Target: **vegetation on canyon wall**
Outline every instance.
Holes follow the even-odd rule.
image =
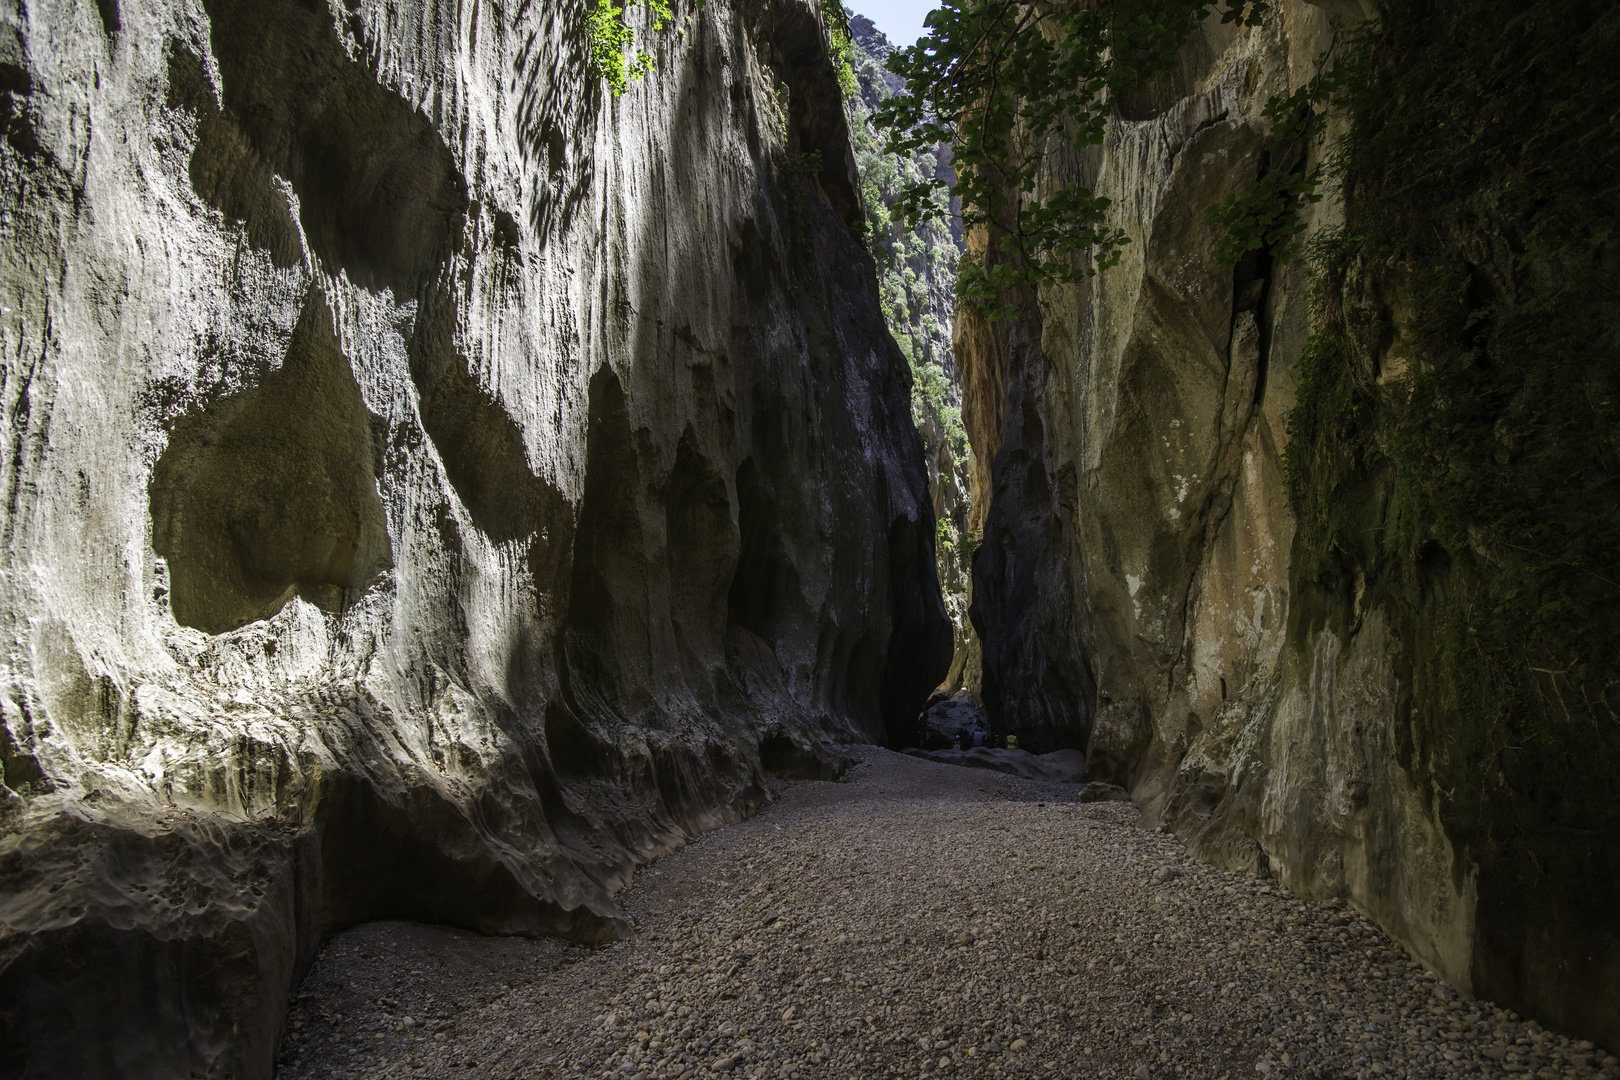
[[[626,21],[627,10],[639,0],[624,0],[623,6],[613,0],[594,0],[585,13],[585,37],[589,47],[592,71],[606,83],[614,96],[623,95],[630,83],[652,72],[654,65],[654,54],[636,47],[636,34]],[[651,11],[650,28],[654,33],[663,29],[673,20],[668,0],[645,0]]]
[[[939,146],[903,155],[885,147],[872,119],[900,83],[883,65],[895,49],[870,21],[856,14],[848,20],[853,33],[852,70],[860,92],[849,100],[850,125],[865,206],[864,239],[876,265],[881,307],[890,331],[909,363],[912,376],[912,417],[924,440],[937,523],[936,566],[947,608],[955,625],[959,664],[953,660],[953,672],[967,669],[962,654],[972,633],[966,616],[971,543],[966,540],[970,505],[969,452],[961,415],[961,384],[950,341],[957,276],[963,245],[959,226],[951,220],[947,189],[953,172],[949,147]],[[910,225],[890,209],[908,186],[938,178],[933,194],[941,213]],[[966,680],[976,686],[976,674]]]
[[[854,55],[860,94],[850,102],[852,135],[867,213],[867,245],[876,261],[882,309],[896,341],[911,364],[914,381],[913,409],[919,428],[934,417],[958,458],[966,458],[966,440],[960,418],[958,389],[953,385],[950,328],[953,287],[962,250],[959,234],[952,229],[941,187],[935,190],[943,211],[938,217],[916,222],[911,229],[889,209],[908,187],[951,175],[949,149],[939,145],[914,154],[899,154],[883,146],[871,120],[893,92],[881,63],[891,53],[888,42],[873,30],[864,37]]]
[[[584,37],[589,49],[591,70],[597,78],[605,81],[614,96],[622,95],[632,82],[654,71],[655,59],[652,53],[637,47],[635,30],[627,22],[628,10],[642,0],[593,0],[585,10]],[[854,98],[859,91],[852,70],[855,52],[846,14],[839,0],[819,0],[819,10],[827,29],[830,47],[830,59],[845,99]],[[650,9],[649,30],[657,34],[675,22],[669,0],[644,0]],[[702,8],[707,0],[697,0],[697,7]]]
[[[1266,3],[1209,3],[1198,0],[1118,0],[1071,10],[1008,0],[947,0],[927,17],[928,35],[923,41],[890,57],[889,68],[903,79],[903,90],[889,98],[873,119],[887,131],[890,152],[913,155],[938,145],[952,145],[957,165],[949,193],[959,200],[964,228],[983,226],[989,230],[988,258],[963,265],[958,291],[966,302],[1000,316],[1014,313],[999,297],[1002,286],[1079,281],[1118,262],[1127,235],[1104,221],[1109,202],[1078,183],[1048,188],[1043,168],[1053,155],[1101,143],[1118,94],[1168,76],[1190,25],[1221,10],[1223,21],[1256,25],[1267,11]],[[895,207],[911,222],[940,216],[939,178],[925,177],[904,186]]]
[[[854,100],[860,92],[853,70],[856,51],[849,24],[849,15],[839,0],[820,0],[820,10],[828,31],[830,60],[838,79],[840,89],[846,101]]]
[[[1620,756],[1620,307],[1620,145],[1615,126],[1620,110],[1620,10],[1599,0],[1529,3],[1396,0],[1380,22],[1353,33],[1338,69],[1333,104],[1347,126],[1327,159],[1344,192],[1345,225],[1313,242],[1309,252],[1316,293],[1315,331],[1302,357],[1287,466],[1299,528],[1294,558],[1296,617],[1346,632],[1374,602],[1392,610],[1402,628],[1411,716],[1409,767],[1432,779],[1448,834],[1481,865],[1481,905],[1505,905],[1544,935],[1601,923],[1616,882],[1592,849],[1620,825],[1607,785]],[[1487,988],[1520,978],[1484,942],[1476,958],[1476,977]]]

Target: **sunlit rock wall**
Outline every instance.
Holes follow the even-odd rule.
[[[0,1076],[268,1076],[287,992],[332,928],[372,917],[422,917],[489,931],[613,938],[623,926],[610,898],[637,862],[760,804],[762,765],[805,763],[825,741],[879,741],[913,720],[952,652],[934,573],[934,519],[908,402],[909,374],[879,315],[871,262],[846,227],[862,213],[839,93],[813,4],[676,1],[676,27],[651,36],[658,72],[615,99],[587,69],[583,3],[309,4],[286,0],[0,3],[0,315],[5,475],[0,845]],[[818,175],[780,168],[817,150]]]

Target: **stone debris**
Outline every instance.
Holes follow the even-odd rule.
[[[1272,1078],[1620,1077],[1620,1063],[1589,1043],[1558,1036],[1437,981],[1358,913],[1340,903],[1298,899],[1271,881],[1215,869],[1189,858],[1175,838],[1143,829],[1131,804],[1080,804],[1075,788],[942,765],[865,747],[848,783],[776,782],[776,800],[747,822],[706,835],[642,870],[619,898],[640,936],[596,951],[552,939],[487,938],[463,931],[401,923],[368,924],[335,937],[293,1000],[278,1077],[413,1078],[490,1077],[669,1080],[720,1075],[777,1080],[799,1077]]]

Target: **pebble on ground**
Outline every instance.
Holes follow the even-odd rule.
[[[1216,869],[1190,858],[1174,837],[1142,830],[1129,803],[1078,803],[1076,786],[1037,783],[866,748],[845,783],[772,782],[776,799],[751,820],[707,835],[643,869],[619,898],[639,937],[595,950],[546,939],[485,938],[465,931],[403,923],[372,923],[335,936],[293,998],[277,1077],[665,1080],[723,1075],[754,1080],[822,1077],[1245,1078],[1620,1077],[1620,1063],[1589,1043],[1557,1035],[1440,983],[1366,919],[1342,903],[1297,899],[1274,883]]]

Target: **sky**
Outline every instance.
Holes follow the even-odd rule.
[[[938,6],[937,0],[844,0],[845,6],[853,12],[867,16],[896,47],[911,46],[924,32],[923,19],[927,12]]]

